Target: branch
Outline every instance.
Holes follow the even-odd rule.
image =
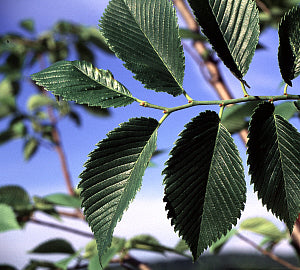
[[[40,220],[34,218],[30,218],[29,221],[36,224],[52,228],[61,230],[78,235],[89,238],[94,238],[94,235],[90,233],[82,231],[65,226],[54,223],[52,223]]]
[[[249,239],[239,233],[237,233],[236,236],[245,242],[253,247],[264,255],[267,256],[273,260],[284,266],[289,269],[294,270],[300,270],[300,268],[295,266],[284,260],[280,258],[274,254],[262,248],[256,244],[256,243]]]

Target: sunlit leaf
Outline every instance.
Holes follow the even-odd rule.
[[[85,165],[86,169],[80,174],[81,180],[78,187],[82,189],[81,196],[83,200],[82,205],[86,218],[94,233],[98,248],[99,256],[101,259],[111,242],[114,229],[129,204],[134,198],[141,185],[142,177],[152,155],[156,148],[156,143],[158,123],[155,119],[149,118],[134,118],[126,122],[121,124],[120,127],[107,134],[107,138],[98,143],[97,148],[89,154],[90,158]]]
[[[259,29],[259,22],[258,11],[254,0],[200,0],[188,0],[201,27],[203,32],[207,37],[212,46],[224,63],[238,79],[242,80],[248,69],[258,43]]]
[[[0,203],[0,217],[1,215],[0,222],[0,232],[3,232],[11,230],[16,230],[21,229],[16,219],[16,217],[12,208],[8,205]]]
[[[112,0],[107,7],[105,12],[100,22],[101,30],[111,48],[119,58],[125,62],[124,66],[135,74],[134,78],[142,82],[147,88],[169,93],[176,97],[184,92],[182,86],[184,74],[184,57],[179,35],[176,13],[172,5],[172,1],[166,0]]]
[[[51,91],[56,95],[62,96],[65,100],[72,100],[78,103],[93,106],[101,106],[102,108],[126,106],[135,101],[130,92],[120,83],[114,79],[110,71],[100,70],[92,66],[91,64],[84,61],[61,61],[54,64],[46,69],[32,75],[31,76],[34,81],[39,85],[44,87],[46,89]]]

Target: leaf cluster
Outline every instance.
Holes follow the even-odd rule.
[[[159,126],[174,112],[193,106],[206,104],[221,105],[219,116],[215,111],[203,111],[186,124],[170,153],[170,157],[163,172],[164,176],[166,210],[171,223],[188,246],[195,261],[209,247],[220,248],[236,231],[226,236],[240,217],[246,201],[246,185],[241,158],[231,134],[248,126],[249,131],[247,147],[249,170],[254,188],[262,202],[273,214],[286,223],[290,234],[300,211],[299,132],[286,120],[299,112],[299,103],[282,103],[275,110],[274,100],[299,99],[299,95],[288,95],[287,88],[299,74],[299,37],[300,9],[297,5],[284,15],[279,26],[279,37],[280,41],[278,57],[280,70],[286,85],[283,96],[263,97],[249,96],[245,88],[248,84],[244,79],[256,50],[260,32],[259,13],[255,0],[218,0],[188,1],[204,35],[225,65],[241,83],[244,97],[226,101],[196,101],[189,96],[183,86],[185,61],[176,12],[170,0],[111,0],[100,22],[100,33],[111,51],[124,62],[124,66],[134,74],[134,78],[142,83],[146,88],[175,96],[184,95],[188,103],[177,107],[169,108],[148,103],[137,98],[120,82],[116,81],[110,71],[99,69],[87,61],[60,61],[41,71],[32,75],[32,79],[40,86],[67,100],[72,100],[78,103],[102,108],[127,106],[134,102],[139,102],[141,106],[162,110],[164,114],[160,120],[142,117],[130,119],[108,134],[90,154],[78,186],[81,190],[80,195],[85,216],[95,236],[98,254],[90,255],[95,266],[99,257],[102,264],[109,262],[113,255],[127,248],[137,247],[162,252],[168,250],[152,239],[133,239],[128,242],[113,237],[114,228],[142,185],[143,174],[155,152]],[[253,228],[276,241],[282,237],[269,234],[266,224],[260,227],[260,220],[256,220],[256,229],[244,223],[242,228]],[[70,34],[79,29],[62,23],[57,30],[61,35],[66,31]],[[41,104],[53,101],[44,99],[37,102],[31,101],[27,106],[36,111]],[[53,196],[49,198],[38,198],[36,202],[50,204],[58,199]],[[28,143],[28,152],[35,150],[33,142]],[[248,101],[242,105],[232,105]],[[67,205],[70,200],[63,200]]]

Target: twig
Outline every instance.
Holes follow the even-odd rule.
[[[271,13],[268,7],[260,0],[256,0],[256,3],[259,8],[264,12],[268,14],[272,14]]]
[[[284,260],[280,258],[274,254],[262,248],[256,244],[256,243],[244,236],[239,233],[237,233],[236,236],[245,242],[253,247],[260,252],[266,256],[267,256],[273,260],[286,267],[289,269],[294,270],[300,270],[300,268],[295,266]]]
[[[94,235],[90,233],[81,231],[76,229],[75,229],[65,226],[54,223],[52,223],[36,219],[37,218],[30,218],[29,221],[36,224],[52,228],[61,230],[78,235],[90,238],[94,238]]]

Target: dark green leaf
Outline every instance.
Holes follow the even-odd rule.
[[[75,43],[75,48],[77,52],[79,60],[85,61],[89,62],[94,63],[95,57],[94,59],[94,55],[91,49],[87,46],[85,42],[79,41]]]
[[[241,80],[248,70],[250,64],[258,43],[259,31],[259,22],[258,11],[254,0],[238,0],[234,1],[228,0],[188,0],[201,27],[214,49],[225,64],[237,78]]]
[[[81,200],[79,198],[66,194],[60,193],[56,193],[54,194],[48,195],[42,198],[49,202],[53,204],[62,206],[76,208],[80,208],[81,204]]]
[[[247,117],[250,117],[253,113],[254,110],[259,102],[247,102],[247,103],[240,105],[239,104],[228,107],[225,108],[222,118],[221,122],[231,134],[234,133],[241,131],[243,129],[248,127],[248,122]]]
[[[300,135],[294,127],[280,116],[274,114],[274,105],[270,103],[264,103],[259,105],[251,119],[249,130],[249,139],[247,144],[248,148],[248,155],[249,172],[251,175],[251,183],[254,184],[254,190],[258,192],[258,198],[262,199],[262,203],[278,217],[286,223],[291,233],[295,222],[300,210],[300,161],[299,157],[300,145]]]
[[[211,111],[207,111],[194,118],[191,122],[186,125],[186,129],[181,134],[170,154],[172,155],[166,164],[167,166],[163,173],[166,174],[165,179],[165,194],[166,210],[168,210],[168,217],[171,218],[172,224],[189,246],[192,252],[195,261],[204,250],[223,235],[235,225],[244,207],[246,196],[246,185],[244,179],[243,166],[237,149],[229,133],[221,123],[217,114]]]
[[[212,253],[217,254],[220,252],[223,247],[228,241],[229,240],[235,235],[236,235],[238,231],[236,229],[232,229],[225,235],[224,235],[218,240],[211,245],[210,250]]]
[[[20,22],[20,26],[24,29],[30,32],[31,33],[35,32],[34,31],[34,21],[31,19],[25,19],[27,20],[23,20]]]
[[[17,270],[14,266],[2,264],[1,266],[0,264],[0,270]]]
[[[107,134],[107,138],[98,143],[97,148],[89,154],[90,158],[85,165],[87,167],[80,176],[82,179],[78,187],[82,189],[81,196],[83,200],[82,204],[86,218],[94,233],[97,242],[99,255],[101,258],[111,243],[113,231],[117,223],[121,218],[123,213],[134,198],[137,191],[140,188],[142,177],[152,155],[156,148],[156,143],[158,123],[155,119],[149,118],[136,118],[128,120],[130,122],[123,123],[116,129]]]
[[[0,203],[0,217],[1,215],[0,222],[0,232],[3,232],[11,230],[16,230],[21,229],[16,219],[16,217],[12,208],[8,205]]]
[[[73,111],[71,111],[68,113],[68,117],[73,121],[74,121],[74,122],[78,127],[81,126],[81,120],[80,116],[77,112]]]
[[[268,220],[264,218],[260,217],[257,217],[253,218],[249,218],[243,221],[240,225],[240,229],[245,230],[247,230],[255,233],[260,234],[269,238],[269,240],[277,241],[281,239],[283,237],[285,237],[285,233],[281,232],[275,225],[275,224]]]
[[[184,74],[184,59],[183,50],[180,41],[179,32],[175,10],[172,5],[172,1],[166,0],[111,0],[100,22],[101,29],[111,48],[119,58],[125,62],[124,66],[131,71],[136,74],[134,78],[142,82],[147,88],[169,93],[176,97],[184,92],[182,86]]]
[[[23,151],[24,159],[27,161],[32,158],[35,153],[37,152],[39,145],[39,141],[36,139],[32,137],[25,142],[25,143]]]
[[[44,242],[29,252],[32,253],[39,253],[46,254],[57,253],[70,254],[74,254],[75,252],[71,244],[65,240],[61,239],[55,239]]]
[[[42,71],[31,75],[32,79],[36,81],[38,85],[42,86],[46,89],[51,91],[56,95],[62,96],[65,100],[72,100],[82,104],[87,104],[91,106],[101,106],[102,108],[126,106],[135,101],[130,92],[120,83],[114,79],[110,71],[100,70],[92,66],[91,64],[84,61],[60,61]]]
[[[297,77],[300,73],[300,6],[296,6],[285,14],[280,23],[279,28],[279,46],[278,55],[279,65],[282,77],[288,85],[292,86],[292,80]]]
[[[0,203],[6,204],[10,206],[15,209],[23,208],[27,208],[30,203],[30,198],[28,194],[22,187],[14,185],[9,185],[5,186],[0,187]]]

